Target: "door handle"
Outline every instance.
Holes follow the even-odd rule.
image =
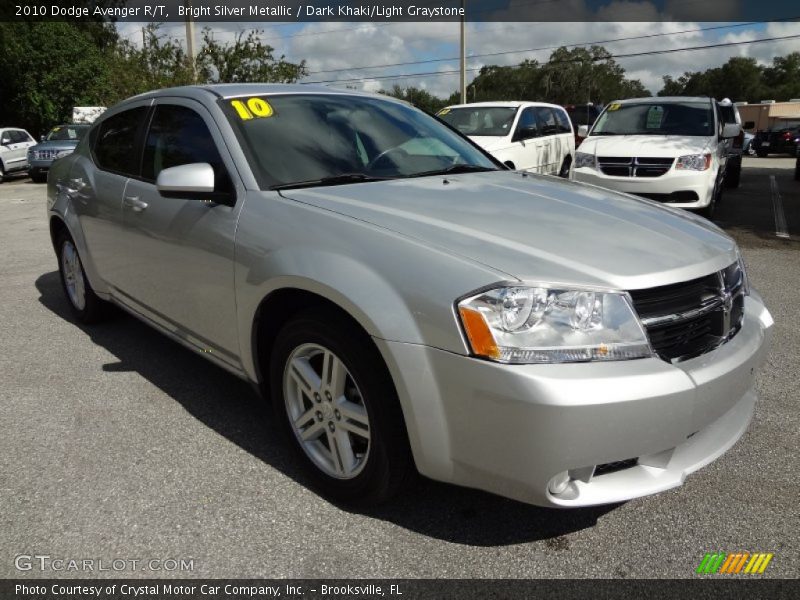
[[[143,201],[137,196],[125,196],[123,201],[124,205],[130,207],[133,211],[137,212],[141,212],[148,207],[148,203]]]

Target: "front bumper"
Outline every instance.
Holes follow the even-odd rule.
[[[572,169],[570,176],[572,180],[635,195],[650,195],[657,196],[664,202],[674,207],[697,209],[707,207],[710,203],[713,196],[716,173],[711,169],[704,171],[685,171],[672,168],[662,176],[650,178],[644,177],[621,177],[609,176],[594,168],[583,167]],[[692,193],[696,195],[696,200],[680,201],[680,197],[687,193]]]
[[[679,486],[687,475],[716,459],[737,441],[748,426],[756,398],[753,387],[755,370],[764,360],[773,320],[757,295],[746,297],[743,327],[733,339],[708,354],[674,365],[658,359],[551,365],[501,365],[422,346],[377,340],[397,385],[418,470],[429,477],[504,495],[518,500],[544,506],[577,507],[622,501]],[[594,467],[625,460],[628,468],[593,476]],[[550,491],[552,481],[567,472],[565,491],[555,494]]]
[[[29,159],[29,173],[34,174],[47,173],[55,160],[49,160]]]

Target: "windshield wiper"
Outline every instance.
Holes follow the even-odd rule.
[[[416,173],[408,177],[418,177],[438,175],[479,172],[496,171],[499,169],[477,165],[463,164],[459,164],[455,165],[451,165],[446,168]]]
[[[345,173],[312,180],[301,181],[275,185],[270,187],[271,190],[282,190],[299,188],[328,186],[352,183],[383,181],[395,178],[392,177],[384,177],[370,176],[363,173]]]

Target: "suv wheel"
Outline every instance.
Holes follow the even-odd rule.
[[[353,331],[353,327],[333,311],[315,310],[303,313],[286,324],[277,337],[272,354],[270,368],[271,395],[276,414],[301,460],[322,492],[336,500],[360,504],[374,504],[384,500],[396,493],[412,471],[412,461],[402,414],[396,392],[385,365],[366,334]]]
[[[5,179],[5,172],[2,163],[0,163],[0,183],[3,183]]]
[[[62,232],[57,239],[56,245],[59,263],[59,271],[63,289],[72,310],[78,320],[87,324],[93,323],[102,320],[106,313],[107,303],[100,299],[95,293],[86,277],[78,252],[73,240],[66,232]]]
[[[725,179],[725,186],[733,189],[738,188],[740,184],[741,170],[742,168],[741,159],[739,159],[731,166],[726,170]]]

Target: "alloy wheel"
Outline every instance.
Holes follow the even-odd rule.
[[[80,311],[84,309],[86,305],[86,293],[82,267],[76,248],[71,241],[68,240],[63,243],[61,257],[61,262],[65,286],[70,300],[74,307]]]

